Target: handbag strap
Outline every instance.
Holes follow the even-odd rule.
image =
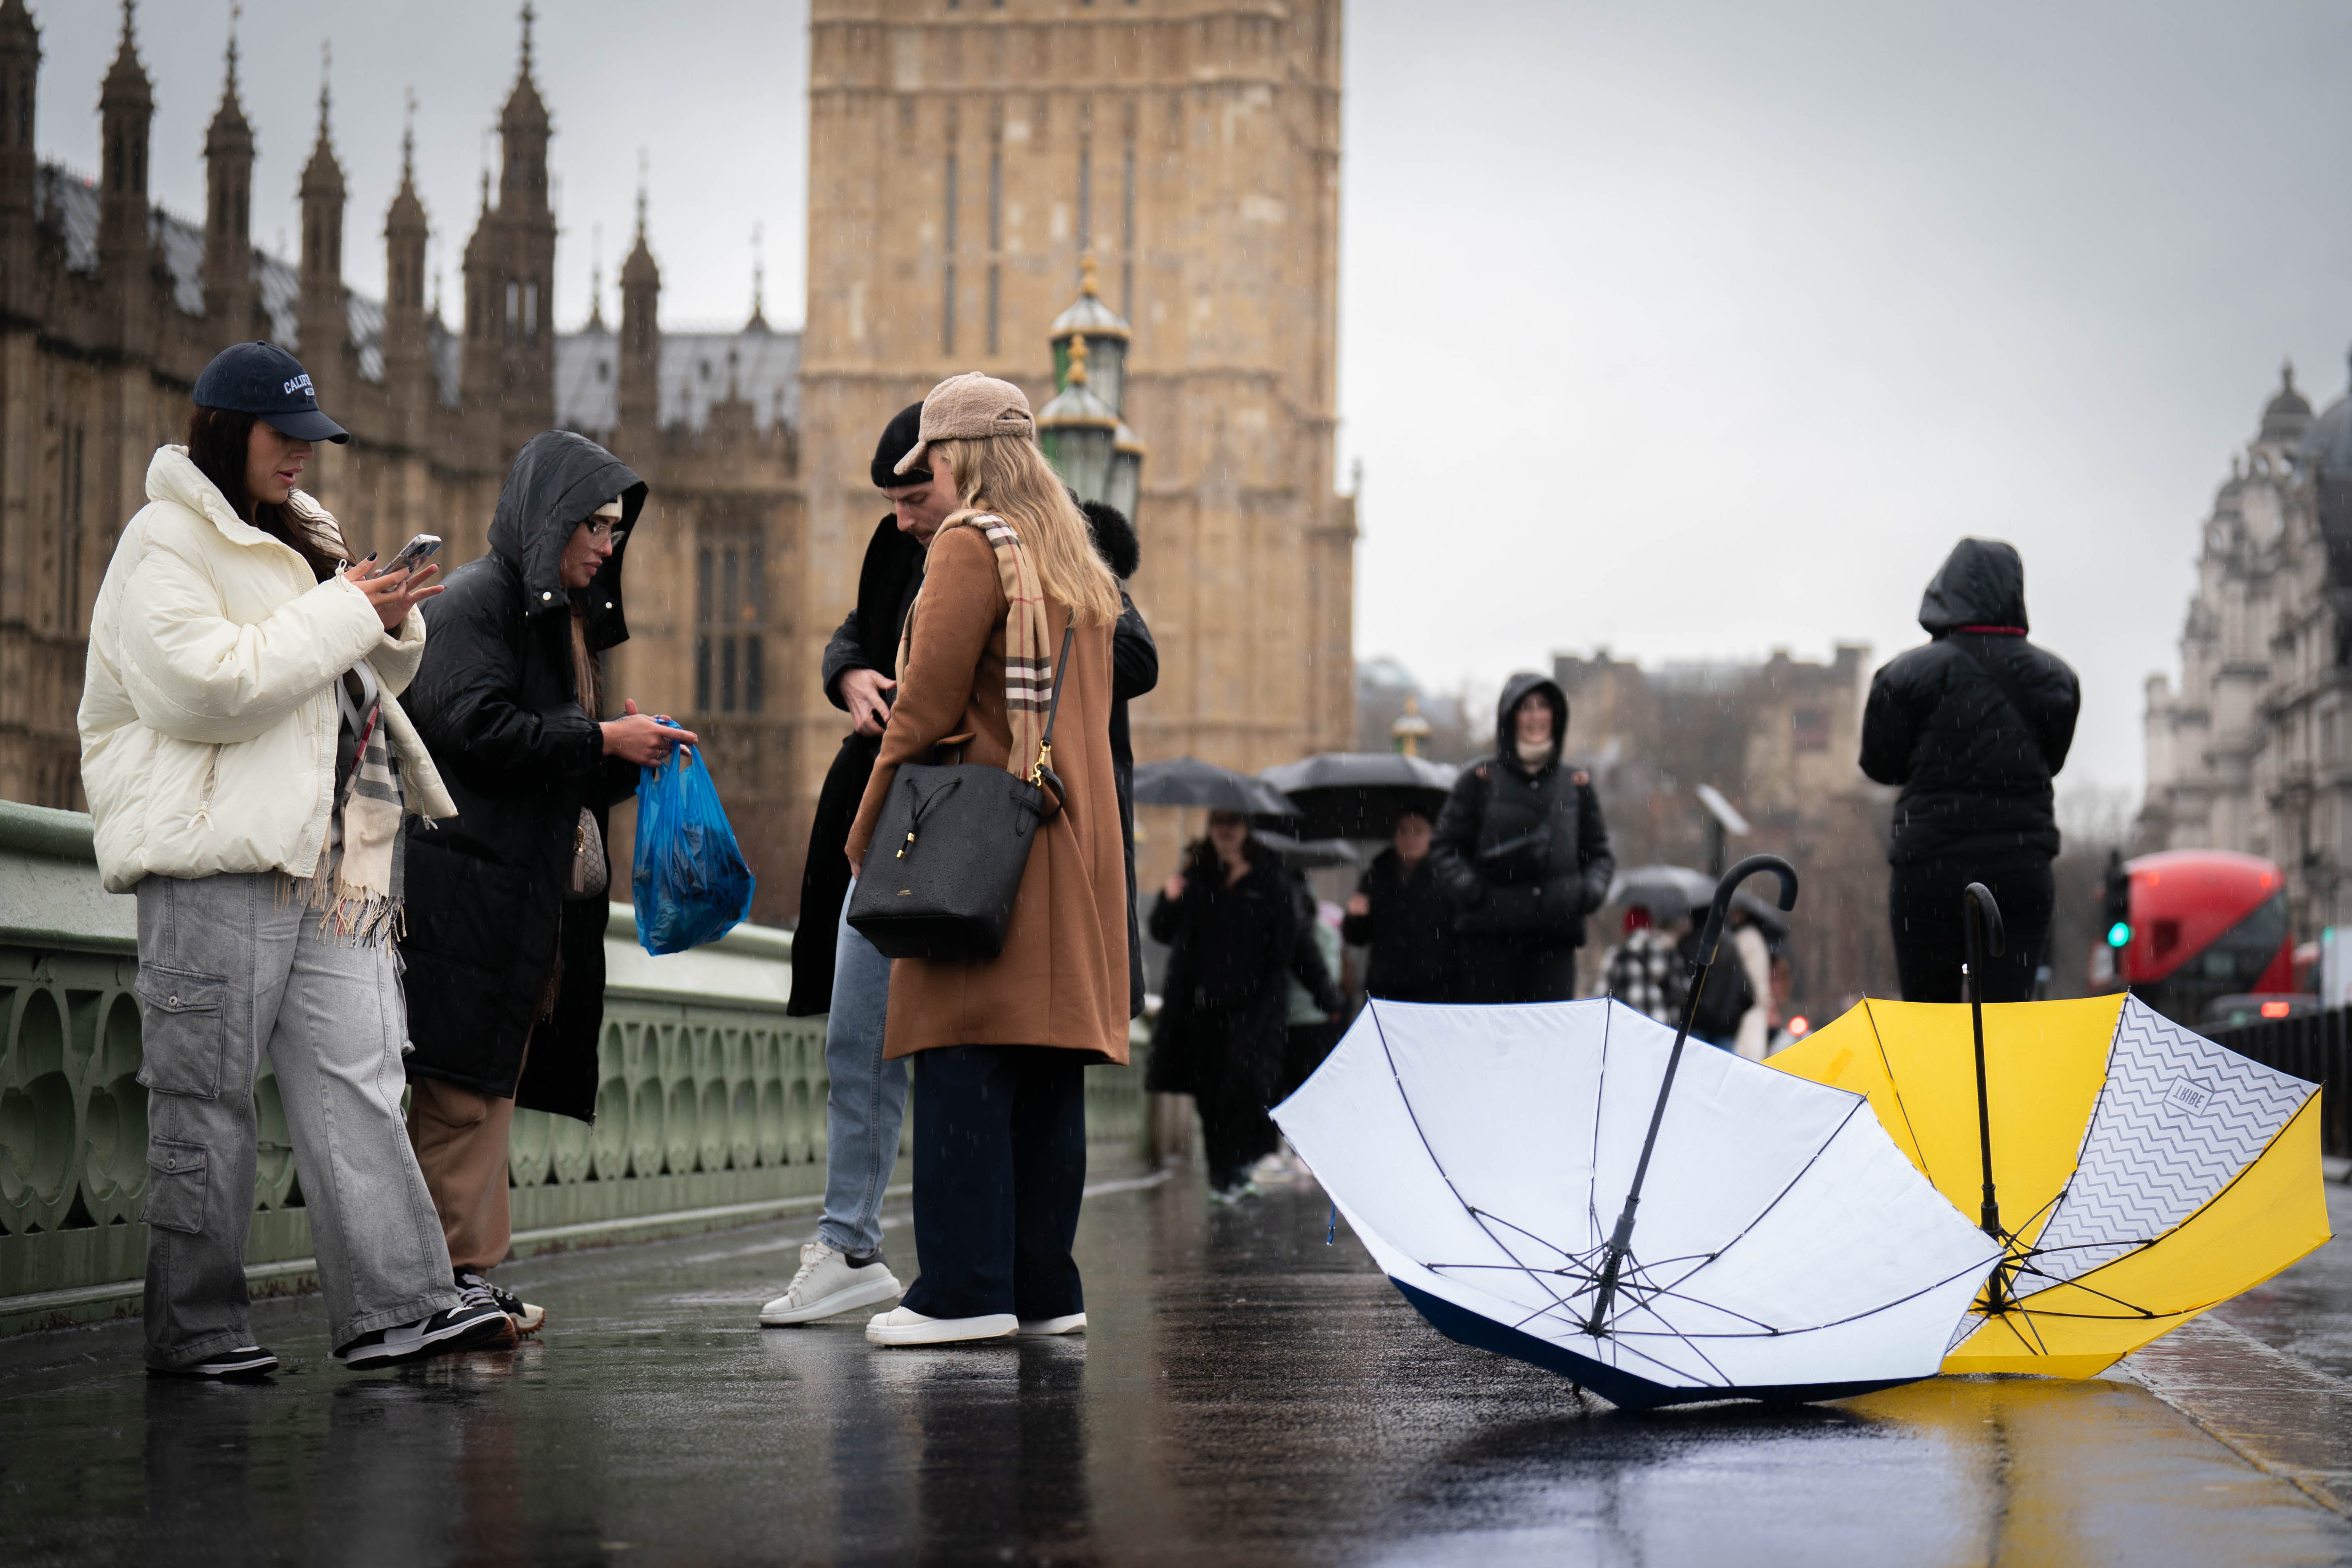
[[[1076,614],[1073,609],[1066,625],[1065,636],[1058,660],[1049,704],[1048,718],[1041,740],[1039,755],[1028,777],[1030,784],[1040,784],[1042,775],[1050,766],[1053,733],[1058,712],[1059,699],[1074,637]]]

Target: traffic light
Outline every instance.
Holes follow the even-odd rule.
[[[2104,880],[2103,901],[2103,921],[2107,946],[2119,951],[2127,947],[2132,940],[2130,877],[2118,850],[2111,852]]]

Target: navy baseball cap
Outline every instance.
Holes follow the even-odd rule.
[[[192,397],[198,405],[253,414],[285,435],[300,440],[348,442],[349,432],[320,411],[311,379],[293,356],[271,342],[257,341],[233,345],[214,357],[198,377]]]

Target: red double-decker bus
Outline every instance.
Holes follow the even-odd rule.
[[[2212,1004],[2225,996],[2293,994],[2294,945],[2281,868],[2263,858],[2221,850],[2177,850],[2146,856],[2126,863],[2129,882],[2129,940],[2116,955],[2119,975],[2147,1005],[2186,1026],[2198,1027]]]

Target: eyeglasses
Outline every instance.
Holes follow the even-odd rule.
[[[598,541],[611,539],[616,542],[625,539],[628,530],[609,520],[592,519],[584,524],[590,537]]]

